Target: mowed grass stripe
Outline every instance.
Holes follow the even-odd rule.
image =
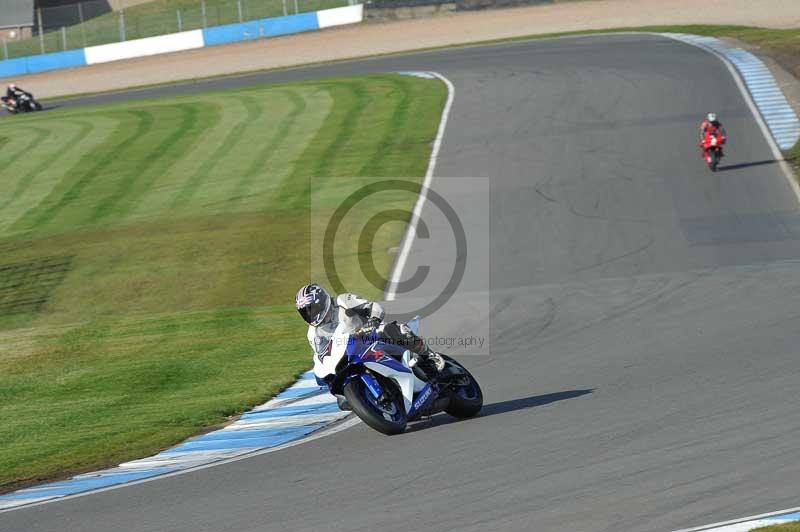
[[[386,105],[392,108],[391,116],[385,125],[382,137],[376,148],[373,156],[362,168],[358,175],[365,176],[372,176],[391,177],[382,173],[390,165],[386,165],[387,158],[408,157],[405,148],[405,136],[397,133],[405,131],[408,125],[410,105],[410,77],[395,77],[386,80],[396,88],[386,96]],[[390,176],[394,177],[405,177],[403,176]]]
[[[324,84],[320,87],[329,93],[333,101],[331,112],[326,116],[325,120],[306,149],[297,160],[293,172],[284,179],[278,195],[279,205],[282,210],[293,210],[308,206],[310,189],[315,178],[332,175],[334,159],[343,155],[341,148],[355,132],[356,120],[362,111],[365,95],[364,85],[360,81]]]
[[[174,133],[175,139],[171,137],[166,146],[157,146],[155,150],[163,150],[162,155],[159,159],[158,163],[152,166],[147,173],[138,179],[135,186],[127,191],[118,203],[116,209],[117,217],[129,221],[134,219],[142,208],[150,208],[146,203],[152,200],[153,196],[163,185],[164,177],[179,174],[176,168],[187,157],[187,153],[195,152],[201,144],[204,138],[219,118],[217,113],[208,111],[207,102],[182,102],[175,107],[185,109],[186,113],[181,113],[180,124]],[[163,215],[163,211],[155,215]]]
[[[229,153],[234,147],[245,139],[249,129],[253,128],[263,113],[263,109],[257,100],[249,95],[242,95],[235,98],[241,102],[247,112],[243,120],[234,127],[226,137],[224,142],[209,157],[197,172],[192,177],[172,202],[172,207],[181,207],[190,202],[199,189],[209,178],[216,167]]]
[[[317,86],[303,86],[297,89],[306,103],[305,111],[298,116],[290,128],[280,148],[273,153],[269,161],[269,166],[259,178],[254,180],[246,196],[241,198],[238,207],[243,210],[263,209],[265,204],[274,205],[279,209],[283,207],[283,196],[287,178],[293,175],[304,182],[309,180],[308,174],[302,175],[300,170],[307,161],[308,150],[317,142],[317,133],[321,130],[329,116],[334,112],[334,99],[329,91]]]
[[[41,161],[30,170],[22,175],[11,193],[0,202],[0,211],[2,211],[8,206],[19,199],[29,188],[35,178],[45,173],[52,165],[61,160],[64,155],[77,146],[89,135],[93,128],[93,126],[90,122],[75,120],[65,122],[78,126],[78,131],[70,137],[66,138],[57,147],[55,151],[42,153],[40,144],[37,148],[41,155]]]
[[[248,192],[257,176],[268,174],[267,164],[270,159],[288,137],[290,129],[297,119],[306,109],[305,99],[295,91],[284,90],[280,93],[285,95],[291,106],[290,110],[279,122],[269,140],[257,154],[240,178],[234,191],[233,196],[225,211],[233,210]]]
[[[344,175],[353,171],[343,173],[337,172],[338,168],[348,164],[346,147],[357,131],[358,120],[366,111],[368,96],[368,90],[363,82],[337,85],[332,89],[334,96],[334,107],[337,111],[341,108],[347,110],[333,118],[335,122],[325,124],[330,128],[338,128],[339,134],[334,136],[327,148],[316,162],[311,177],[316,177],[340,175]]]
[[[257,98],[259,110],[250,115],[249,129],[239,141],[233,143],[206,180],[196,191],[187,207],[193,210],[200,209],[204,212],[213,213],[236,212],[229,207],[236,204],[234,192],[240,179],[259,152],[262,146],[266,146],[279,122],[287,115],[290,109],[289,103],[282,91],[273,91],[269,99]],[[251,106],[249,113],[253,111]]]
[[[187,145],[191,145],[197,138],[197,131],[193,131],[197,123],[199,110],[197,105],[179,104],[169,110],[178,110],[180,118],[171,129],[165,129],[168,133],[166,137],[157,139],[155,143],[150,139],[144,139],[148,143],[142,148],[148,152],[142,165],[131,166],[128,174],[121,178],[115,190],[105,201],[98,203],[89,221],[94,222],[112,216],[119,218],[125,217],[142,194],[149,189],[158,172],[162,172],[177,158],[186,151]],[[161,111],[168,111],[166,107],[150,109],[152,114],[159,123],[171,121]]]
[[[50,134],[50,130],[31,126],[24,127],[24,126],[11,133],[11,137],[8,142],[2,148],[2,153],[7,154],[7,156],[0,160],[0,164],[4,170],[12,168],[14,163],[24,156],[32,156],[32,151],[36,149]],[[24,138],[28,132],[33,133],[33,137],[26,143],[21,145],[18,150],[13,151],[9,148],[17,143],[19,137]]]
[[[155,176],[148,190],[144,190],[137,203],[128,214],[128,221],[149,220],[160,216],[181,214],[172,207],[173,201],[192,178],[207,162],[212,155],[224,141],[229,131],[242,121],[247,111],[234,101],[221,102],[222,98],[210,98],[202,94],[193,99],[185,98],[176,99],[176,102],[187,103],[198,106],[201,113],[196,126],[197,130],[189,135],[196,136],[195,142],[179,155],[163,174]]]
[[[105,172],[117,159],[121,151],[125,150],[132,143],[148,133],[153,123],[153,116],[144,111],[127,111],[116,116],[119,120],[116,128],[108,142],[103,144],[96,150],[87,154],[84,161],[75,168],[75,175],[67,176],[66,190],[54,190],[50,197],[46,198],[38,207],[20,220],[19,224],[15,224],[19,230],[34,230],[45,226],[57,217],[61,211],[80,198],[82,194],[96,178]],[[88,170],[83,170],[84,165],[89,166]]]
[[[117,120],[98,116],[84,118],[92,124],[92,128],[79,144],[74,145],[64,151],[56,164],[51,165],[33,179],[23,193],[0,212],[0,239],[14,235],[15,238],[22,238],[25,234],[24,229],[27,225],[30,233],[29,225],[20,222],[46,200],[62,193],[67,188],[68,176],[72,175],[78,168],[86,168],[86,154],[94,151],[107,142],[117,124]],[[49,120],[53,130],[60,130],[69,123],[73,123],[79,117],[70,115]],[[11,184],[10,178],[0,174],[0,184],[10,188]],[[2,124],[0,131],[9,126]],[[21,168],[20,164],[12,168]],[[37,163],[45,164],[37,159]]]
[[[355,94],[358,111],[348,118],[347,133],[339,139],[335,148],[337,155],[326,167],[328,172],[318,172],[316,176],[327,177],[341,176],[372,177],[376,176],[376,167],[389,155],[387,138],[398,135],[397,131],[393,131],[393,121],[406,91],[397,76],[383,76],[381,80],[383,84],[382,90],[366,97],[366,86],[357,87]],[[352,133],[364,130],[371,130],[371,136],[368,140],[362,135]],[[381,117],[378,122],[377,116]]]

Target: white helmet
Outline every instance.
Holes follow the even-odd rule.
[[[717,115],[714,113],[708,113],[707,116],[708,121],[711,122],[715,122],[717,119]]]

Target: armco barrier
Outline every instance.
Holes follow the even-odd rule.
[[[336,26],[361,22],[363,18],[363,4],[356,5],[294,15],[262,19],[239,24],[234,24],[109,44],[62,52],[5,60],[0,61],[0,78],[5,79],[51,70],[62,69],[132,58],[193,49],[222,44],[310,31]]]
[[[319,29],[316,12],[310,12],[290,16],[261,19],[242,23],[213,27],[202,30],[205,47],[266,37],[272,37],[315,30]]]

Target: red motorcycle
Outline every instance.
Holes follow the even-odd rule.
[[[726,137],[720,130],[714,130],[712,131],[707,131],[704,136],[699,145],[701,147],[703,156],[712,172],[716,171],[720,160],[723,156],[723,151],[722,147],[726,141]]]

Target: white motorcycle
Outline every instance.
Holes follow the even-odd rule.
[[[373,328],[365,328],[350,334],[340,322],[326,349],[315,357],[314,373],[320,385],[327,385],[331,393],[339,398],[340,409],[353,411],[361,420],[374,429],[388,435],[402,433],[409,422],[443,411],[457,418],[468,418],[476,415],[482,408],[483,398],[480,386],[466,368],[450,357],[443,355],[446,363],[445,368],[431,380],[418,368],[410,351],[384,338]],[[407,324],[418,335],[419,317]]]

